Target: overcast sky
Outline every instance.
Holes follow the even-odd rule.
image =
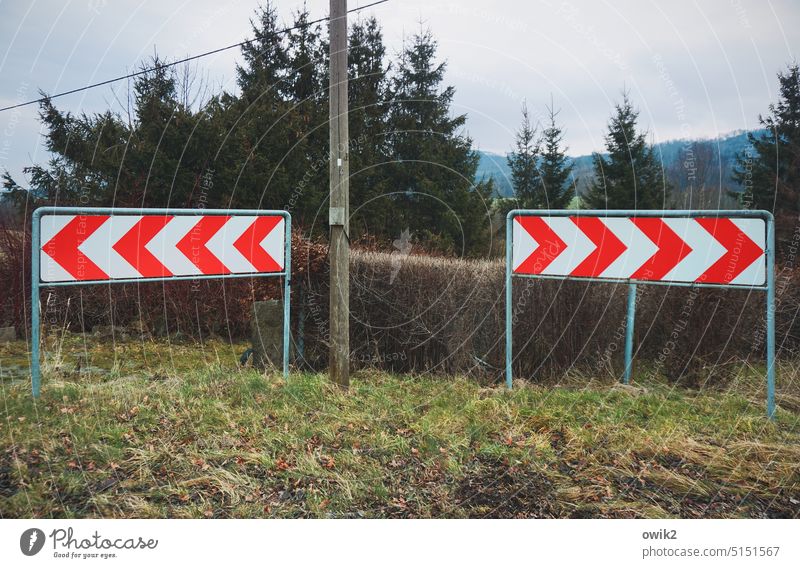
[[[439,42],[439,56],[448,61],[447,82],[456,87],[454,112],[468,113],[467,129],[479,149],[503,153],[511,148],[523,98],[534,116],[542,114],[552,95],[573,156],[602,149],[605,125],[624,85],[641,111],[640,120],[656,141],[690,137],[708,137],[757,126],[757,118],[776,97],[776,73],[796,59],[800,43],[800,3],[796,0],[616,0],[612,1],[556,0],[392,0],[362,13],[376,15],[383,27],[390,53],[398,50],[404,37],[428,25]],[[256,0],[72,0],[0,0],[0,107],[38,97],[38,89],[52,94],[127,73],[156,49],[161,56],[179,58],[243,40],[251,33],[248,20],[257,4]],[[23,166],[47,161],[34,106],[0,113],[0,171],[8,169],[21,183]],[[57,106],[75,112],[95,112],[119,106],[114,97],[124,98],[125,82],[57,99]],[[236,49],[202,59],[198,65],[214,86],[235,90],[235,62],[241,59]],[[313,19],[328,14],[328,0],[307,1]],[[276,0],[285,21],[303,0]],[[350,1],[350,9],[372,0]]]

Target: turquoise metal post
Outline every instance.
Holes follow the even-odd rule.
[[[289,367],[290,339],[290,304],[291,282],[291,241],[292,237],[291,230],[291,217],[287,212],[284,217],[285,223],[285,241],[284,264],[285,275],[284,278],[284,316],[283,339],[283,377],[288,380]]]
[[[771,214],[766,220],[767,226],[766,277],[767,281],[766,304],[767,346],[766,360],[767,364],[767,415],[770,420],[774,419],[775,411],[775,307],[774,272],[775,239],[773,218]]]
[[[505,355],[506,365],[506,385],[509,390],[513,387],[512,371],[512,347],[513,343],[512,338],[513,319],[512,300],[512,263],[513,259],[512,254],[512,229],[513,217],[512,212],[507,215],[506,224],[506,262],[505,285],[506,298],[505,305],[506,335]]]
[[[40,242],[39,212],[35,211],[32,218],[31,261],[31,281],[32,285],[31,302],[31,370],[32,394],[34,398],[39,398],[41,381],[40,372],[40,292],[39,288],[40,272],[39,256]]]
[[[625,365],[623,381],[625,385],[630,383],[632,367],[634,327],[636,300],[636,289],[637,287],[635,283],[630,283],[628,289],[626,326],[625,341]]]

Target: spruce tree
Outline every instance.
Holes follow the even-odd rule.
[[[387,184],[387,154],[388,142],[386,121],[388,89],[388,67],[382,31],[376,18],[371,17],[364,20],[356,20],[351,28],[349,36],[348,68],[349,80],[348,86],[350,151],[350,190],[351,202],[358,205],[351,211],[352,217],[350,226],[351,234],[357,237],[368,230],[377,236],[393,237],[393,235],[382,235],[382,229],[390,219],[395,218],[395,200],[380,197],[390,191]]]
[[[200,182],[223,135],[218,122],[209,118],[214,102],[197,109],[188,108],[178,92],[178,81],[174,67],[165,67],[166,62],[155,55],[139,67],[142,73],[134,79],[130,115],[123,116],[109,111],[97,114],[74,114],[60,110],[47,97],[40,105],[40,119],[46,130],[46,146],[52,157],[47,166],[33,165],[24,170],[31,181],[30,188],[23,188],[9,175],[4,176],[3,184],[16,200],[32,199],[34,204],[41,204],[149,207],[193,207]]]
[[[455,89],[451,86],[442,87],[446,63],[436,63],[436,42],[429,31],[422,31],[404,44],[396,73],[392,79],[392,97],[389,113],[390,148],[393,164],[388,187],[399,192],[397,214],[389,223],[391,234],[399,234],[406,227],[433,246],[456,251],[477,252],[488,242],[489,202],[492,184],[474,182],[479,157],[472,149],[472,141],[463,131],[467,115],[450,113]]]
[[[538,163],[540,152],[540,143],[536,136],[536,126],[531,126],[527,106],[523,101],[522,108],[522,123],[516,135],[515,149],[507,158],[508,164],[511,171],[512,185],[520,207],[530,209],[537,209],[546,208],[545,200],[541,192],[541,182]]]
[[[267,0],[264,4],[259,6],[256,11],[256,18],[250,20],[252,35],[252,39],[241,47],[245,65],[237,65],[237,82],[244,95],[248,98],[265,94],[272,91],[275,98],[279,98],[288,88],[286,81],[289,68],[289,55],[286,48],[284,36],[279,28],[277,10],[272,0]]]
[[[552,103],[548,108],[549,125],[543,130],[541,144],[541,157],[539,167],[539,174],[541,187],[545,202],[544,207],[551,209],[560,209],[567,208],[575,195],[575,191],[571,181],[573,167],[570,160],[566,154],[566,147],[562,147],[563,131],[556,123],[555,119],[558,112],[554,111]]]
[[[750,148],[738,156],[733,178],[743,186],[744,190],[740,197],[741,204],[746,208],[765,209],[774,213],[776,225],[776,237],[779,253],[784,254],[800,215],[800,70],[797,64],[793,64],[783,73],[778,73],[779,87],[779,102],[769,105],[769,116],[759,116],[759,121],[766,131],[760,135],[749,134]]]
[[[234,152],[226,152],[229,161],[217,160],[218,168],[225,168],[230,206],[248,208],[280,209],[287,208],[302,221],[303,211],[296,206],[306,201],[293,199],[295,175],[288,166],[287,158],[296,140],[296,125],[289,118],[294,101],[292,91],[290,53],[278,22],[277,11],[273,3],[268,1],[258,8],[256,16],[251,22],[253,40],[242,47],[244,65],[237,65],[237,82],[241,91],[239,96],[230,96],[227,127],[232,131],[225,144],[234,146]]]
[[[295,12],[291,31],[288,37],[289,68],[286,80],[288,88],[288,107],[284,116],[278,118],[283,124],[279,127],[287,133],[287,148],[280,167],[286,171],[291,189],[289,201],[283,205],[290,207],[298,220],[298,225],[308,225],[319,213],[320,204],[324,204],[328,194],[328,148],[329,142],[327,42],[323,40],[323,31],[319,25],[309,26],[309,13],[304,5],[302,9]]]
[[[669,187],[663,175],[653,149],[646,141],[646,133],[637,132],[638,111],[634,109],[627,92],[623,92],[623,101],[615,106],[615,113],[608,123],[608,132],[605,137],[607,157],[596,153],[593,157],[594,179],[586,195],[583,199],[589,208],[602,209],[665,209]]]

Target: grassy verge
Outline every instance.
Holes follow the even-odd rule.
[[[735,389],[688,391],[657,382],[630,388],[580,380],[546,387],[522,384],[512,392],[456,378],[391,376],[377,372],[358,372],[348,395],[330,386],[323,375],[295,374],[286,383],[278,376],[235,367],[240,348],[213,342],[204,346],[129,342],[111,347],[77,342],[48,365],[41,399],[32,401],[28,383],[12,376],[0,382],[0,514],[4,517],[782,517],[800,516],[800,424],[794,398],[787,395],[774,423],[766,422],[758,373],[743,376]],[[1,348],[0,357],[14,368],[26,346],[22,342]]]

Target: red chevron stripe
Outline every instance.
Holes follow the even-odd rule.
[[[630,219],[659,249],[631,276],[632,279],[650,280],[660,280],[682,260],[692,252],[691,247],[682,239],[660,218],[642,217]]]
[[[144,277],[152,277],[173,276],[172,272],[166,267],[145,247],[165,226],[173,217],[169,216],[152,216],[148,215],[141,218],[125,235],[112,245],[113,249],[137,270]]]
[[[571,272],[569,276],[586,277],[597,277],[615,260],[627,250],[625,244],[620,240],[616,236],[600,218],[591,217],[574,216],[570,218],[578,227],[596,246],[595,250]]]
[[[229,274],[230,270],[207,248],[206,244],[229,220],[231,216],[214,215],[202,216],[189,232],[176,244],[176,248],[196,266],[200,269],[201,273],[209,275],[218,274]]]
[[[102,225],[109,217],[105,215],[77,215],[61,230],[48,241],[41,249],[77,280],[102,280],[109,279],[108,275],[80,251],[78,247]]]
[[[538,246],[519,266],[515,272],[525,274],[539,274],[568,247],[541,217],[527,216],[520,216],[514,218],[531,236],[536,242]]]
[[[727,218],[697,218],[696,221],[718,241],[726,248],[726,253],[702,274],[696,281],[698,282],[729,283],[764,254],[764,250],[748,237],[737,225]]]
[[[273,229],[277,226],[281,219],[281,216],[263,216],[257,218],[239,238],[234,242],[234,246],[253,266],[259,272],[280,272],[282,269],[278,264],[265,250],[260,244]]]

